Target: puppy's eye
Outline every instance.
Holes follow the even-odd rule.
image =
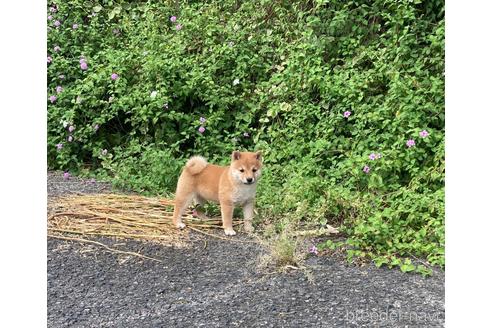
[[[256,172],[258,170],[256,169],[252,169],[252,172]]]
[[[242,169],[238,170],[242,173],[244,172],[244,169],[240,168]]]

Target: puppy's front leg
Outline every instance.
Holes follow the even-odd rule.
[[[234,207],[233,205],[227,202],[221,202],[221,210],[223,225],[224,231],[226,235],[235,235],[236,233],[233,228],[232,223],[232,219]]]
[[[245,232],[250,233],[254,232],[254,228],[252,224],[252,220],[254,215],[254,201],[251,201],[246,203],[243,207],[244,227]]]

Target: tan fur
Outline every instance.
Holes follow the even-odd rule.
[[[260,152],[240,152],[234,151],[231,156],[231,165],[226,167],[210,164],[201,156],[195,156],[189,159],[182,172],[177,185],[173,218],[173,222],[180,230],[186,226],[181,219],[183,212],[194,199],[197,204],[202,204],[206,201],[212,201],[220,204],[224,231],[226,235],[235,235],[232,224],[232,218],[234,207],[239,206],[243,207],[245,229],[248,233],[253,231],[252,220],[254,212],[254,201],[257,182],[261,174],[262,165]],[[198,217],[204,217],[204,213],[198,212]]]

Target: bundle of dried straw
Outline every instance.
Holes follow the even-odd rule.
[[[49,204],[48,223],[48,232],[53,235],[74,234],[88,236],[92,235],[142,239],[160,242],[168,244],[182,238],[188,231],[178,231],[172,224],[173,200],[130,195],[108,194],[92,194],[90,195],[80,195],[63,197],[52,200]],[[210,228],[221,228],[221,218],[200,219],[193,216],[190,209],[184,215],[183,219],[187,226],[195,230]]]

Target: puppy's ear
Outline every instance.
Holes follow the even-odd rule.
[[[232,160],[239,160],[241,155],[239,151],[233,151],[232,156],[231,155]]]
[[[261,160],[262,159],[262,155],[261,151],[257,151],[256,154],[256,158],[257,160]]]

